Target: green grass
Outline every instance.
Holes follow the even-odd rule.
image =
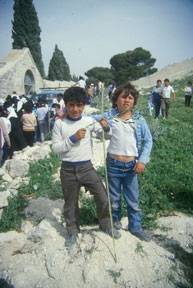
[[[154,143],[151,155],[151,161],[147,166],[147,168],[144,174],[139,176],[140,196],[141,205],[144,213],[143,223],[148,226],[152,224],[161,211],[170,210],[177,210],[192,214],[193,212],[193,183],[192,179],[193,163],[192,151],[193,143],[193,109],[191,108],[184,107],[184,92],[182,88],[176,94],[176,103],[172,103],[171,106],[168,120],[163,120],[155,121],[152,117],[148,115],[148,109],[146,109],[144,115],[147,120],[154,139]],[[180,87],[177,80],[175,81],[174,86],[185,88],[184,87],[187,81],[187,77],[185,80],[180,80]],[[143,109],[146,103],[146,95],[142,96],[138,106]]]

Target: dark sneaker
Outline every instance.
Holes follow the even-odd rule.
[[[66,240],[65,245],[68,247],[76,243],[78,235],[79,234],[72,234],[71,236],[70,234],[68,240]]]
[[[130,233],[139,239],[143,241],[148,242],[151,240],[152,236],[148,231],[140,230],[142,231],[135,232],[131,232],[130,230]]]
[[[122,229],[122,225],[120,221],[115,221],[113,224],[114,228],[118,230]]]
[[[119,239],[121,237],[121,233],[114,228],[113,230],[114,236],[115,239]],[[105,231],[109,236],[113,237],[112,232],[112,228],[110,227],[105,230]]]

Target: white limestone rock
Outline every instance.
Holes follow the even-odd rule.
[[[35,150],[32,154],[33,161],[34,160],[38,161],[37,160],[46,158],[49,154],[50,152],[50,148],[45,146],[44,147],[40,147]]]
[[[0,194],[0,208],[2,208],[8,206],[8,202],[7,198],[12,195],[10,193],[9,191],[5,191],[1,193]]]
[[[18,194],[18,190],[12,188],[12,189],[9,190],[11,194],[11,196],[17,196]]]
[[[21,230],[24,234],[28,235],[32,233],[35,228],[33,224],[29,221],[26,221],[22,223]]]
[[[28,172],[29,168],[29,164],[25,161],[12,159],[10,163],[10,169],[9,173],[11,177],[15,178],[17,177],[21,177],[25,176]]]
[[[1,207],[0,212],[0,220],[1,220],[3,213],[3,209]]]
[[[2,176],[3,181],[8,182],[10,183],[10,181],[11,183],[13,179],[11,178],[9,174],[6,174]]]
[[[11,189],[18,189],[20,187],[22,180],[22,178],[20,177],[15,178],[9,185],[8,188]]]
[[[6,172],[4,168],[0,168],[0,176],[3,176]]]

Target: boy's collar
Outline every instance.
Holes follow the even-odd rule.
[[[75,119],[74,119],[70,117],[67,115],[66,119],[70,120],[71,121],[76,121],[81,120],[82,116],[82,114],[79,118]]]

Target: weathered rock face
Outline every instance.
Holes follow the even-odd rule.
[[[158,229],[154,231],[154,236],[150,242],[142,242],[132,235],[126,230],[127,224],[127,218],[122,219],[123,229],[121,232],[121,238],[115,242],[116,247],[117,263],[113,260],[113,247],[112,238],[106,234],[98,230],[98,227],[84,227],[78,237],[77,243],[68,248],[65,246],[65,242],[68,238],[66,228],[62,221],[62,200],[55,201],[39,198],[41,199],[30,199],[30,206],[26,212],[27,219],[23,224],[20,233],[13,231],[0,234],[0,277],[15,288],[48,287],[62,288],[67,287],[75,288],[79,287],[90,288],[106,287],[108,288],[127,287],[176,288],[175,284],[168,280],[174,270],[174,265],[178,265],[179,259],[175,257],[175,253],[172,247],[177,245],[186,254],[190,253],[191,249],[190,247],[193,224],[192,218],[180,214],[173,216],[160,218],[158,222]],[[175,281],[182,280],[183,273],[175,273]],[[45,201],[45,205],[41,205],[42,201]],[[44,219],[41,218],[44,213]],[[32,210],[34,212],[31,217]]]
[[[27,175],[29,168],[29,163],[36,161],[40,159],[43,159],[48,157],[51,150],[50,147],[52,141],[46,141],[42,143],[36,143],[33,148],[28,146],[21,151],[15,152],[12,159],[6,161],[2,168],[0,168],[0,175],[3,181],[0,186],[0,220],[3,212],[3,207],[8,206],[8,202],[7,198],[13,195],[17,196],[18,192],[17,189],[20,187],[21,183],[27,184],[29,180],[25,176]]]

